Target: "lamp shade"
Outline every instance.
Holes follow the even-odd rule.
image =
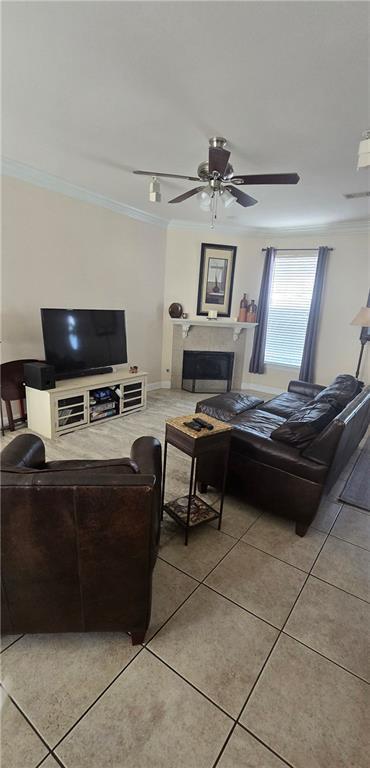
[[[370,327],[370,307],[362,307],[358,313],[350,323],[352,325],[364,327]]]

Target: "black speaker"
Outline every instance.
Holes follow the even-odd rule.
[[[27,386],[37,389],[42,390],[50,389],[55,387],[55,368],[47,363],[39,362],[24,363],[24,381]]]

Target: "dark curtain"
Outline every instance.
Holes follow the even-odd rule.
[[[316,353],[320,314],[320,309],[327,263],[329,248],[325,246],[320,246],[318,254],[318,258],[315,278],[311,303],[306,333],[299,378],[301,380],[308,382],[314,382]]]
[[[269,303],[272,283],[273,270],[276,252],[275,248],[269,246],[266,251],[264,266],[259,297],[256,322],[259,323],[255,329],[253,345],[249,368],[249,372],[263,374],[265,369],[264,362],[267,327]]]

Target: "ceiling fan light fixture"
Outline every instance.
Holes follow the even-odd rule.
[[[235,174],[230,161],[231,152],[226,148],[227,140],[222,137],[214,136],[209,139],[208,160],[202,162],[198,167],[197,176],[139,170],[134,170],[133,173],[152,177],[149,190],[149,201],[154,202],[161,202],[160,184],[157,177],[164,178],[178,179],[197,182],[197,186],[181,194],[168,201],[169,204],[175,204],[182,203],[193,197],[197,196],[200,209],[210,213],[211,228],[214,228],[218,215],[218,208],[220,198],[225,209],[236,203],[245,208],[255,205],[259,201],[239,189],[239,185],[296,185],[300,179],[298,173],[285,173]],[[364,167],[370,164],[370,130],[363,137],[360,147],[360,157],[359,166]],[[205,184],[205,186],[199,186],[199,182]]]
[[[366,167],[370,167],[370,129],[369,129],[363,133],[362,138],[359,145],[358,158],[358,162],[357,169]]]
[[[206,187],[199,192],[198,191],[197,197],[201,210],[205,211],[209,211],[210,209],[211,203],[211,199],[213,192],[209,187]]]
[[[228,208],[232,205],[236,203],[236,198],[226,189],[221,192],[221,200],[223,204],[224,208]]]

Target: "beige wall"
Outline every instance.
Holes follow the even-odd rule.
[[[349,325],[352,318],[366,301],[369,288],[369,244],[367,235],[359,233],[336,233],[297,235],[259,237],[240,234],[234,235],[215,231],[169,227],[167,238],[166,269],[164,305],[164,338],[162,368],[162,379],[168,379],[171,357],[172,329],[167,310],[171,301],[179,301],[190,316],[196,315],[196,308],[201,242],[214,242],[238,245],[231,317],[237,315],[242,292],[247,292],[250,298],[258,299],[263,263],[261,249],[267,245],[273,245],[277,247],[306,248],[325,244],[334,248],[330,256],[322,308],[316,368],[316,381],[326,384],[339,372],[354,372],[360,347],[358,341],[359,329]],[[264,375],[250,375],[248,369],[253,335],[253,331],[248,331],[246,343],[246,362],[243,379],[246,385],[283,390],[291,378],[298,378],[298,369],[269,365]],[[367,348],[365,361],[361,371],[362,378],[369,382],[369,356]]]
[[[168,306],[173,301],[180,301],[191,317],[196,311],[201,242],[214,242],[238,245],[231,317],[236,316],[243,291],[258,300],[263,261],[261,249],[267,245],[302,248],[326,244],[334,248],[330,256],[323,304],[318,348],[316,380],[326,384],[339,372],[353,372],[357,363],[359,329],[348,324],[361,305],[365,304],[370,281],[369,244],[367,235],[361,233],[272,236],[267,237],[225,233],[221,229],[213,231],[170,226],[167,231],[155,225],[135,220],[124,215],[10,178],[4,178],[2,200],[3,214],[2,361],[30,356],[42,357],[43,351],[39,309],[43,306],[126,308],[129,361],[149,371],[149,382],[170,381],[172,328],[168,315]],[[291,378],[297,377],[299,370],[269,365],[264,375],[251,375],[248,371],[253,332],[248,330],[243,381],[246,386],[268,389],[284,389]],[[370,355],[368,349],[360,376],[369,382]]]
[[[125,308],[126,314],[129,363],[135,363],[149,372],[149,382],[158,382],[161,378],[161,366],[163,311],[163,296],[166,231],[158,226],[135,220],[124,215],[10,178],[4,178],[2,195],[3,221],[2,256],[3,261],[2,308],[3,319],[2,338],[2,361],[31,356],[43,357],[43,349],[39,307],[109,308]]]

